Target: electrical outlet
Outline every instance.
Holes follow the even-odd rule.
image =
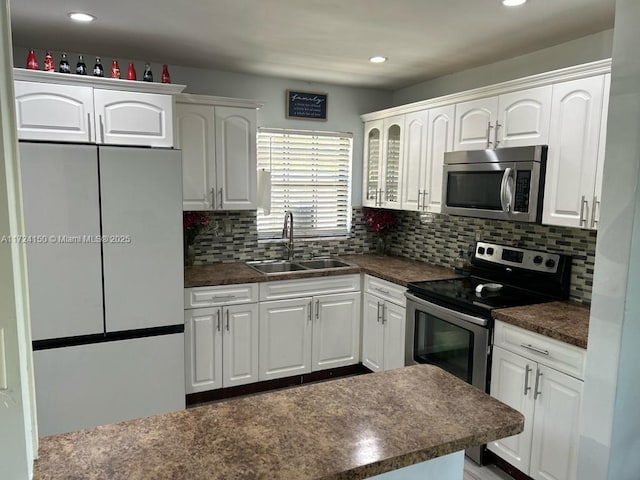
[[[6,364],[5,346],[4,335],[4,329],[0,328],[0,390],[6,390],[8,387],[7,383]]]
[[[227,234],[231,234],[232,232],[232,223],[229,221],[224,221],[224,233]]]

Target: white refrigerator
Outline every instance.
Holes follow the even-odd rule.
[[[184,408],[184,351],[181,157],[179,151],[168,149],[21,142],[20,149],[29,290],[39,436],[60,433]]]

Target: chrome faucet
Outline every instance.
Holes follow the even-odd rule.
[[[288,242],[285,246],[287,253],[286,259],[290,261],[293,257],[294,249],[294,240],[293,219],[293,215],[291,211],[285,211],[283,231],[282,235],[284,239],[288,238]]]

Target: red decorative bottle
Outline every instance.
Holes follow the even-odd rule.
[[[127,80],[137,80],[137,77],[135,67],[133,62],[129,63],[127,73]]]
[[[119,66],[117,60],[114,59],[112,62],[111,71],[111,78],[121,79]]]
[[[162,77],[161,82],[164,83],[171,83],[170,75],[168,69],[168,65],[166,64],[164,64],[162,68]]]
[[[39,67],[34,50],[30,50],[28,54],[26,66],[27,69],[34,70],[39,70]]]
[[[55,72],[55,66],[51,53],[51,51],[46,51],[46,54],[44,62],[44,70],[48,72]]]

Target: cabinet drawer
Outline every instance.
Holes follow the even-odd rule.
[[[586,350],[503,322],[495,321],[494,344],[515,353],[580,379],[584,379],[584,375],[586,356]]]
[[[260,301],[272,300],[328,294],[359,291],[360,289],[360,274],[352,274],[350,275],[339,275],[327,277],[265,282],[260,284]]]
[[[247,303],[254,303],[258,301],[259,288],[257,283],[244,284],[204,287],[185,288],[184,293],[185,297],[184,299],[185,309]]]
[[[404,307],[406,306],[406,296],[405,298],[406,287],[374,277],[369,275],[365,275],[364,282],[364,291],[377,296],[378,297]]]

